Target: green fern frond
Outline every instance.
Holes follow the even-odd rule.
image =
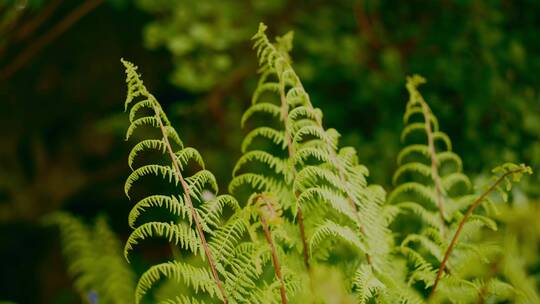
[[[246,122],[246,121],[256,113],[267,113],[271,115],[272,117],[279,118],[281,114],[281,108],[278,106],[274,104],[263,102],[265,103],[257,103],[253,105],[246,110],[242,116],[241,121],[241,125],[243,128]]]
[[[127,61],[121,60],[126,69],[128,88],[128,94],[125,105],[127,109],[133,103],[130,113],[130,124],[126,137],[130,139],[142,124],[160,131],[162,139],[144,139],[135,145],[128,158],[128,163],[132,168],[136,156],[146,149],[152,149],[160,151],[167,165],[151,163],[135,168],[126,181],[125,192],[128,197],[135,183],[144,176],[151,175],[162,177],[166,182],[180,188],[178,193],[172,195],[152,194],[142,199],[133,208],[127,220],[134,230],[127,240],[124,251],[126,257],[136,244],[150,238],[164,238],[175,248],[184,252],[187,256],[198,257],[207,264],[208,268],[173,261],[153,266],[145,272],[139,280],[135,294],[135,303],[140,303],[144,295],[162,278],[176,280],[191,288],[195,294],[202,292],[228,303],[228,297],[223,286],[222,277],[228,275],[221,264],[223,250],[231,251],[241,241],[244,230],[235,225],[220,225],[223,207],[227,205],[238,211],[238,203],[230,196],[216,196],[218,189],[217,181],[212,173],[205,169],[203,158],[195,148],[185,147],[158,102],[147,90],[136,71],[136,67]],[[177,221],[159,221],[145,222],[142,216],[149,208],[161,208],[174,217]],[[183,176],[185,170],[193,164],[199,167],[195,173],[188,177]],[[150,112],[150,116],[134,118],[143,107]],[[179,301],[191,301],[189,297],[183,297]],[[222,245],[216,246],[216,242]]]
[[[345,242],[351,245],[358,250],[363,253],[367,253],[368,252],[366,247],[361,240],[356,232],[350,228],[346,226],[342,226],[336,223],[331,221],[327,221],[327,222],[317,227],[310,241],[310,251],[313,251],[322,241],[336,237]]]
[[[354,276],[353,281],[353,286],[355,290],[355,295],[357,299],[357,303],[362,304],[368,303],[370,299],[374,299],[376,295],[380,292],[380,290],[385,288],[385,285],[374,275],[373,271],[370,266],[364,264],[359,267]]]
[[[268,166],[268,168],[272,170],[277,173],[282,173],[285,169],[286,163],[281,159],[265,151],[259,150],[252,150],[242,155],[238,161],[233,169],[233,176],[236,176],[237,172],[247,163],[256,161],[264,164]]]
[[[98,218],[93,226],[89,227],[70,214],[58,212],[46,216],[44,222],[49,225],[57,225],[60,229],[63,251],[68,263],[69,274],[73,277],[75,287],[83,297],[88,297],[90,293],[94,293],[100,302],[113,303],[133,303],[135,286],[134,274],[123,259],[119,242],[103,218]]]
[[[260,127],[255,129],[248,133],[242,142],[241,149],[242,153],[245,153],[251,145],[255,138],[259,137],[268,139],[276,145],[283,148],[286,144],[285,136],[283,132],[273,129],[269,127]]]
[[[179,248],[188,250],[194,254],[199,255],[204,258],[204,252],[202,252],[202,248],[196,232],[186,224],[180,224],[157,222],[149,222],[137,227],[130,235],[125,245],[124,252],[125,259],[129,261],[128,254],[140,241],[150,238],[162,237],[167,239],[171,243],[179,246]]]
[[[129,194],[132,187],[134,183],[140,179],[145,176],[152,175],[159,177],[161,176],[165,179],[170,183],[174,181],[175,185],[179,182],[176,178],[175,174],[172,167],[162,165],[152,164],[150,165],[146,165],[138,168],[133,171],[127,179],[125,183],[124,190],[125,193],[128,198],[130,197]]]
[[[146,271],[140,278],[135,290],[135,297],[136,303],[140,303],[143,298],[154,285],[162,279],[166,278],[183,282],[197,292],[201,291],[207,294],[211,297],[218,297],[219,292],[211,272],[205,268],[193,266],[182,262],[175,261],[173,262],[167,262],[155,265]]]
[[[160,207],[158,208],[164,207],[167,211],[176,216],[183,219],[187,219],[191,225],[191,220],[192,220],[189,208],[186,205],[181,197],[177,197],[173,195],[169,196],[163,195],[152,195],[142,199],[137,203],[134,206],[131,210],[128,216],[128,222],[131,228],[135,228],[135,224],[138,219],[140,215],[144,214],[147,209],[151,208]]]

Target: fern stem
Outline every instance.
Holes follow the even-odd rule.
[[[443,191],[441,180],[438,171],[438,161],[436,156],[436,152],[434,142],[433,134],[429,117],[430,110],[427,104],[420,95],[419,97],[422,108],[424,119],[425,130],[427,135],[428,143],[428,149],[431,159],[431,168],[432,178],[434,182],[438,209],[441,221],[440,229],[441,235],[445,236],[445,219]]]
[[[309,258],[307,250],[308,247],[306,239],[304,225],[303,212],[300,206],[298,206],[297,210],[298,220],[300,231],[301,238],[303,245],[303,254],[304,264],[308,271],[310,270]]]
[[[287,123],[288,117],[289,107],[285,95],[285,84],[281,75],[278,75],[279,79],[279,88],[281,107],[281,119],[283,120],[285,131],[285,136],[286,140],[289,159],[293,159],[295,153],[292,141],[290,129]],[[303,247],[303,256],[304,264],[309,273],[310,268],[308,250],[307,241],[305,233],[305,228],[304,224],[303,213],[300,205],[298,204],[296,212],[298,216],[298,224]],[[292,168],[293,180],[297,173],[296,169],[293,164]],[[295,192],[295,199],[297,200],[299,195]]]
[[[336,167],[338,171],[340,179],[348,190],[346,194],[349,202],[356,216],[356,221],[360,234],[365,235],[365,231],[361,223],[361,221],[356,204],[355,198],[351,196],[352,191],[349,191],[349,184],[345,174],[345,170],[338,160],[338,159],[335,149],[329,149],[329,153],[333,163]],[[283,77],[278,72],[282,110],[282,117],[285,123],[287,121],[288,107],[285,95],[285,83]],[[286,58],[282,58],[283,61],[287,68],[293,71],[292,75],[294,78],[296,85],[305,92],[305,89],[300,79]],[[286,123],[285,124],[286,136],[289,154],[292,159],[294,152],[289,129]],[[318,126],[319,127],[324,130],[322,121],[317,115],[313,115]],[[315,111],[308,95],[307,98],[307,106],[311,113]],[[269,47],[274,49],[276,53],[281,55],[270,42],[266,38],[265,42]],[[369,265],[372,266],[372,260],[370,255],[366,252],[366,259]],[[303,238],[304,250],[305,258],[307,254],[307,244],[304,236]],[[303,231],[303,225],[300,226],[301,232]],[[306,260],[306,266],[309,267]]]
[[[274,268],[276,276],[280,282],[280,288],[281,304],[287,304],[287,299],[286,294],[285,285],[278,258],[276,250],[269,228],[268,224],[263,212],[259,212],[260,214],[261,223],[263,228],[265,237],[270,247],[272,256],[272,261]]]
[[[191,212],[192,218],[195,224],[197,233],[199,237],[216,283],[222,297],[223,303],[227,304],[228,300],[216,269],[215,262],[205,237],[200,220],[192,202],[189,186],[183,177],[178,163],[171,145],[170,144],[165,128],[161,119],[160,108],[156,104],[157,102],[154,97],[150,95],[154,103],[153,108],[162,133],[164,142],[173,165],[177,180],[179,180],[182,186],[184,192],[185,200]]]
[[[433,288],[430,293],[429,298],[433,296],[436,290],[452,251],[456,244],[460,234],[466,222],[473,212],[492,191],[507,177],[513,174],[521,172],[525,170],[524,168],[521,168],[509,171],[502,175],[484,192],[471,204],[465,213],[459,224],[447,249],[444,257],[439,268]]]

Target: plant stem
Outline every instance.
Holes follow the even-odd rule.
[[[339,161],[335,149],[329,149],[329,152],[332,162],[336,167],[338,171],[340,180],[345,186],[347,190],[346,192],[347,198],[356,216],[356,223],[360,234],[365,235],[365,231],[362,225],[356,204],[357,202],[356,198],[351,195],[352,191],[350,192],[348,179],[345,174],[345,170]],[[294,148],[292,144],[290,131],[287,124],[288,106],[285,95],[285,83],[282,75],[278,75],[279,81],[279,87],[281,102],[282,118],[285,125],[285,132],[289,154],[289,156],[292,160],[294,153]],[[297,74],[293,72],[296,84],[305,92],[305,90]],[[322,122],[315,113],[314,115],[315,121],[320,128],[324,130]],[[366,258],[369,265],[373,267],[371,256],[366,251]],[[314,109],[308,97],[307,108],[314,114]],[[303,238],[304,248],[304,256],[307,257],[307,244],[304,236]],[[291,70],[293,70],[286,58],[282,58],[286,66]],[[273,48],[277,54],[279,51],[267,40],[268,47]],[[300,226],[301,232],[303,231],[303,226]],[[298,210],[300,210],[299,206]],[[307,261],[306,264],[308,266]]]
[[[305,266],[309,271],[310,267],[309,260],[307,249],[307,245],[304,226],[303,214],[302,210],[300,206],[298,206],[297,210],[298,220],[300,231],[300,233],[303,245],[303,257]]]
[[[286,304],[287,300],[285,286],[283,279],[277,254],[273,240],[269,229],[268,224],[264,215],[264,212],[259,212],[262,225],[264,232],[265,237],[270,247],[272,255],[272,260],[275,272],[275,276],[276,275],[280,282],[280,287],[281,303]]]
[[[168,153],[172,161],[172,163],[177,180],[179,180],[183,188],[185,200],[191,212],[192,218],[195,224],[196,228],[198,234],[214,278],[222,297],[223,303],[227,304],[228,301],[216,268],[210,249],[206,240],[204,234],[198,215],[196,212],[191,199],[191,195],[189,186],[183,177],[177,159],[171,146],[160,115],[161,110],[157,105],[156,107],[157,102],[153,96],[149,94],[154,104],[153,108],[162,133],[164,142],[167,148]]]
[[[425,130],[427,135],[428,143],[428,148],[431,159],[431,168],[432,178],[434,182],[438,209],[441,221],[440,230],[441,235],[444,236],[445,232],[444,199],[443,196],[443,189],[440,177],[438,171],[438,161],[436,156],[436,152],[434,142],[433,133],[431,128],[430,115],[430,110],[427,104],[420,95],[419,97],[424,117]]]
[[[288,104],[286,100],[285,93],[285,85],[283,79],[278,75],[280,83],[279,86],[281,106],[281,118],[283,121],[285,130],[285,134],[287,145],[288,154],[290,159],[293,159],[295,151],[292,143],[291,134],[287,122],[289,109]],[[308,272],[310,268],[307,242],[305,234],[305,228],[304,224],[303,213],[300,205],[297,206],[298,223],[300,231],[300,234],[303,246],[303,254],[304,264]],[[293,164],[292,169],[292,173],[293,177],[297,175],[296,169]],[[299,194],[295,193],[295,199],[298,199],[298,195]]]
[[[524,170],[523,168],[519,168],[511,171],[509,171],[502,175],[484,192],[470,205],[459,224],[457,229],[452,239],[439,268],[435,282],[433,288],[430,293],[429,298],[431,298],[435,292],[444,270],[449,259],[451,253],[457,242],[459,236],[467,220],[473,212],[482,202],[506,177]]]

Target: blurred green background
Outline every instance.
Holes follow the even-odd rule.
[[[126,216],[131,205],[123,193],[123,182],[129,172],[127,157],[129,146],[123,140],[128,120],[122,109],[125,92],[124,73],[118,58],[123,57],[139,65],[147,86],[164,106],[186,142],[198,148],[224,189],[229,180],[232,167],[240,153],[239,144],[243,133],[239,122],[257,80],[256,59],[249,40],[260,21],[266,22],[272,35],[294,30],[293,61],[314,103],[324,111],[326,125],[338,129],[345,144],[357,147],[361,161],[370,168],[372,180],[388,189],[400,145],[399,138],[407,95],[404,86],[406,74],[418,73],[429,79],[422,92],[463,159],[465,171],[474,177],[505,161],[524,162],[540,173],[540,1],[530,0],[514,1],[387,1],[183,0],[2,0],[0,4],[0,299],[24,303],[76,303],[81,300],[71,289],[56,230],[42,227],[40,219],[54,210],[64,210],[89,220],[100,214],[106,215],[113,228],[123,239],[128,231]],[[525,181],[519,193],[525,202],[540,199],[539,173]]]

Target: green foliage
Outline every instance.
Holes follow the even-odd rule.
[[[93,226],[89,227],[77,218],[67,213],[58,212],[48,215],[45,219],[45,224],[59,226],[64,254],[68,262],[68,271],[74,280],[74,284],[76,289],[85,303],[134,303],[135,278],[134,274],[122,257],[120,246],[119,242],[103,218],[99,218]]]
[[[426,3],[422,1],[403,2],[338,0],[328,1],[239,0],[226,2],[213,0],[185,1],[163,1],[137,0],[138,6],[153,17],[144,28],[144,40],[150,49],[165,49],[170,55],[172,83],[182,89],[199,93],[189,101],[214,113],[219,106],[225,121],[237,121],[238,109],[231,104],[246,100],[250,87],[233,84],[248,79],[246,68],[253,69],[253,63],[245,42],[262,19],[274,34],[294,27],[297,43],[295,49],[295,67],[319,107],[324,107],[327,121],[341,130],[344,142],[359,148],[361,162],[370,164],[374,180],[386,186],[390,184],[390,174],[394,171],[393,160],[399,148],[397,140],[401,110],[396,101],[402,97],[402,82],[406,75],[417,73],[429,76],[434,81],[427,92],[432,108],[438,112],[449,135],[460,139],[455,148],[460,151],[469,171],[477,174],[493,167],[502,161],[516,162],[524,161],[535,167],[540,166],[540,118],[537,71],[540,67],[535,36],[535,18],[540,8],[538,1],[512,2],[470,0]],[[523,186],[531,196],[539,197],[537,176],[524,181]],[[234,125],[226,124],[228,146],[233,146],[238,136]],[[221,94],[224,89],[228,96],[227,102],[215,105],[212,97]],[[199,115],[182,107],[180,114]],[[207,116],[209,111],[203,111],[201,116]]]
[[[166,303],[222,302],[227,303],[300,303],[320,301],[346,303],[421,303],[431,299],[441,302],[466,303],[488,299],[498,301],[532,299],[537,296],[530,287],[513,284],[529,281],[523,271],[490,273],[487,266],[501,253],[501,247],[483,236],[486,228],[497,229],[493,214],[499,204],[492,194],[498,191],[505,202],[513,183],[533,171],[525,165],[505,164],[493,169],[493,179],[482,193],[473,194],[471,181],[462,171],[462,160],[452,150],[450,138],[439,129],[438,121],[416,87],[426,81],[418,75],[408,78],[407,88],[410,96],[404,116],[405,127],[401,137],[407,145],[398,155],[398,168],[393,177],[395,188],[388,197],[382,187],[367,183],[368,169],[359,163],[354,147],[340,147],[339,134],[335,129],[323,127],[322,111],[312,105],[310,97],[291,64],[292,32],[278,38],[272,44],[265,34],[266,26],[262,23],[253,38],[261,75],[252,97],[252,104],[241,119],[241,124],[253,126],[242,142],[242,155],[234,167],[228,195],[217,196],[217,183],[211,172],[205,169],[202,156],[193,148],[185,147],[157,100],[145,87],[134,65],[122,59],[127,75],[128,91],[125,108],[130,110],[126,139],[139,139],[127,158],[132,171],[125,184],[126,196],[132,197],[140,180],[156,175],[170,192],[141,196],[127,219],[134,230],[126,242],[125,253],[127,259],[136,245],[148,239],[165,238],[172,248],[172,260],[152,266],[140,277],[135,294],[137,304],[164,278],[182,283],[181,291],[162,300]],[[330,289],[317,289],[331,278]],[[512,263],[517,257],[510,255],[502,263]],[[484,206],[483,211],[474,213],[478,206]]]
[[[405,127],[400,138],[408,144],[398,155],[398,168],[393,177],[395,188],[388,198],[388,202],[395,205],[403,216],[399,216],[394,226],[396,230],[402,233],[400,250],[408,259],[412,269],[408,277],[408,284],[412,286],[421,286],[423,290],[431,287],[430,295],[437,302],[467,302],[484,301],[485,296],[498,301],[520,298],[519,286],[512,287],[505,279],[504,274],[497,276],[486,276],[487,268],[478,267],[479,261],[485,264],[493,263],[494,258],[500,255],[501,247],[491,241],[481,239],[482,226],[497,231],[497,224],[491,216],[496,204],[490,195],[494,190],[501,194],[502,199],[506,202],[513,182],[518,182],[523,174],[532,174],[531,168],[524,165],[505,164],[494,169],[491,182],[481,194],[471,195],[471,182],[462,172],[462,163],[460,157],[451,151],[452,147],[450,140],[446,134],[439,130],[438,121],[416,87],[426,81],[417,75],[408,78],[407,87],[410,97],[404,116]],[[474,210],[483,203],[484,209],[483,214],[473,214]],[[414,217],[418,218],[419,225],[414,228]],[[436,292],[439,281],[441,285]]]
[[[217,183],[211,172],[205,169],[201,155],[195,149],[183,146],[177,133],[170,123],[158,102],[147,90],[132,64],[126,61],[122,61],[126,68],[128,88],[126,110],[130,107],[130,126],[127,131],[126,140],[139,133],[142,138],[131,151],[129,161],[133,171],[126,181],[125,191],[127,196],[131,197],[132,188],[140,179],[153,175],[163,178],[173,189],[173,195],[153,194],[142,198],[135,205],[129,215],[129,223],[134,229],[127,241],[124,252],[127,258],[134,247],[146,239],[166,238],[173,249],[174,256],[172,260],[152,266],[140,278],[135,293],[138,304],[162,278],[175,279],[189,289],[173,298],[161,299],[167,303],[197,303],[202,293],[206,294],[205,301],[215,301],[247,303],[271,303],[278,294],[278,284],[272,279],[265,279],[265,266],[269,263],[271,254],[268,245],[258,241],[253,235],[259,226],[250,222],[262,207],[256,201],[252,207],[241,209],[236,199],[229,195],[217,195]],[[154,162],[137,167],[132,164],[143,152],[148,156],[153,151],[163,156]],[[297,289],[289,269],[282,267],[285,288],[291,292]],[[154,220],[148,215],[154,209],[164,209],[173,220]],[[157,131],[158,137],[150,138],[141,130],[143,126]],[[147,110],[143,115],[138,113]]]

